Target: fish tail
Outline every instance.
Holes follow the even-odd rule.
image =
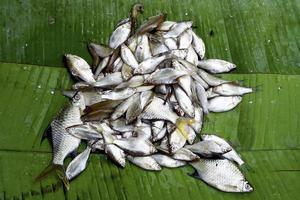
[[[64,167],[61,165],[51,164],[43,170],[35,179],[35,182],[39,182],[46,178],[48,175],[54,172],[55,172],[57,176],[61,179],[64,184],[65,188],[66,187],[68,191],[69,189],[69,181],[65,173]]]
[[[240,166],[241,171],[245,173],[248,172],[254,172],[254,170],[249,164],[245,163]]]
[[[262,89],[263,84],[259,84],[261,85],[258,85],[253,88],[252,87],[253,92],[260,92]]]
[[[51,139],[52,135],[52,133],[51,135],[52,131],[51,124],[49,125],[48,126],[45,130],[43,134],[41,139],[40,144],[44,141],[45,138],[49,138],[50,141],[52,141],[52,137]]]
[[[178,120],[177,118],[176,124],[175,124],[178,129],[185,139],[188,139],[188,134],[186,130],[186,126],[191,125],[195,123],[195,120],[194,119],[186,118],[179,118]]]

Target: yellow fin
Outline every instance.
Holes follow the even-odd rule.
[[[196,122],[194,119],[184,118],[179,118],[178,120],[177,118],[176,124],[175,124],[178,129],[185,139],[188,139],[188,134],[186,130],[186,126],[189,125],[191,125]]]

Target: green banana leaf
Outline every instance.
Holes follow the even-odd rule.
[[[39,143],[43,132],[51,120],[67,100],[61,94],[61,90],[71,87],[72,79],[62,63],[62,55],[67,52],[81,56],[91,62],[85,45],[89,41],[106,43],[110,34],[119,20],[127,17],[133,1],[117,0],[92,0],[82,1],[61,0],[47,1],[25,0],[0,0],[0,81],[1,85],[0,110],[0,200],[15,199],[173,199],[298,199],[300,194],[300,123],[299,119],[300,107],[300,59],[299,55],[300,39],[300,2],[296,0],[248,0],[179,0],[141,1],[146,8],[142,18],[162,12],[168,13],[168,20],[193,20],[196,32],[205,40],[207,51],[206,58],[219,58],[231,61],[239,66],[236,71],[221,76],[233,80],[243,80],[244,85],[258,88],[256,92],[245,96],[241,104],[235,109],[227,113],[212,114],[205,120],[203,133],[215,133],[230,140],[248,164],[248,168],[245,172],[249,181],[254,187],[254,192],[246,194],[235,194],[221,192],[187,175],[194,171],[190,166],[177,169],[164,169],[160,172],[147,172],[128,163],[125,169],[118,168],[103,155],[92,154],[86,171],[73,181],[69,191],[65,191],[55,176],[51,176],[41,183],[34,183],[34,179],[51,161],[51,149],[48,142]]]

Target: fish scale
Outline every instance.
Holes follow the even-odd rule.
[[[53,164],[63,165],[63,162],[66,157],[77,149],[79,145],[81,140],[69,134],[66,130],[66,128],[72,126],[82,124],[82,122],[80,119],[80,111],[79,107],[72,105],[68,105],[67,107],[62,110],[59,114],[57,118],[55,118],[51,124],[52,133],[53,153]]]

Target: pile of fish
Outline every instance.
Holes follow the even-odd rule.
[[[238,167],[245,163],[227,141],[216,135],[200,134],[204,116],[212,112],[226,112],[236,107],[242,100],[242,95],[253,92],[252,88],[241,87],[236,82],[219,78],[215,74],[228,72],[237,67],[232,63],[217,59],[205,59],[205,46],[203,40],[192,30],[193,25],[192,21],[175,22],[166,20],[165,13],[150,17],[137,28],[138,21],[137,17],[143,12],[143,5],[135,4],[131,10],[130,17],[119,22],[109,38],[108,46],[92,43],[87,45],[93,59],[91,66],[83,59],[77,55],[66,54],[64,58],[71,73],[78,81],[72,86],[72,90],[64,91],[64,95],[70,97],[70,102],[51,123],[44,135],[51,138],[53,149],[53,163],[36,178],[40,180],[54,170],[68,189],[69,181],[85,170],[90,153],[104,153],[112,162],[121,167],[125,167],[128,161],[146,170],[158,171],[165,167],[172,168],[184,166],[189,164],[195,168],[195,177],[220,190],[228,192],[249,192],[253,190]],[[86,143],[86,149],[77,155],[76,151],[82,141]],[[64,168],[64,159],[70,155],[74,159]]]

